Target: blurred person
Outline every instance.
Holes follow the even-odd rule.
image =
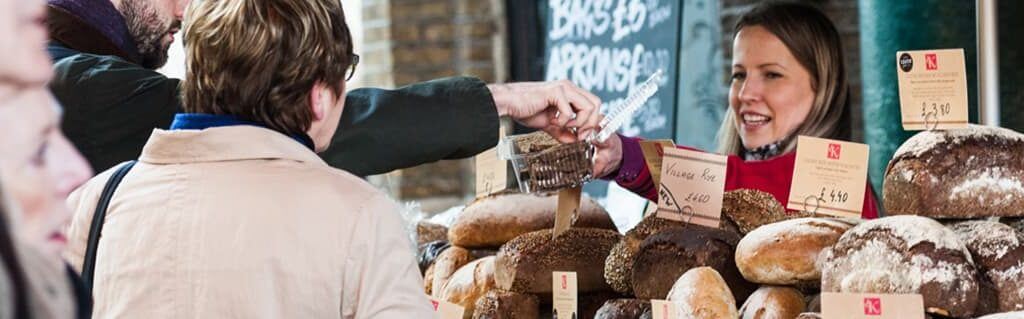
[[[188,0],[48,0],[51,41],[48,48],[56,63],[56,75],[51,87],[66,110],[63,131],[86,157],[94,170],[100,171],[138,157],[153,128],[168,129],[176,113],[182,112],[179,96],[179,80],[168,78],[155,71],[167,61],[168,49],[181,23]],[[360,176],[372,175],[440,160],[470,157],[495,145],[498,139],[499,116],[508,116],[526,126],[541,129],[567,142],[589,133],[600,121],[600,98],[566,81],[535,83],[487,84],[473,77],[453,77],[410,85],[394,90],[368,88],[349,91],[345,110],[330,148],[321,154],[328,164]]]
[[[757,4],[739,18],[734,28],[732,72],[728,111],[721,125],[718,138],[718,153],[728,155],[725,191],[743,188],[756,189],[770,193],[785,207],[788,201],[796,155],[796,137],[802,135],[839,140],[850,140],[851,128],[849,87],[841,42],[835,26],[820,10],[805,4],[772,1]],[[657,200],[657,186],[653,183],[637,138],[614,136],[599,147],[594,175],[615,180],[619,185],[651,200]],[[879,210],[869,182],[866,186],[862,218],[876,218]]]
[[[91,298],[83,290],[74,272],[64,264],[61,254],[67,243],[62,231],[70,219],[70,211],[65,204],[68,195],[93,174],[86,163],[59,131],[60,109],[44,86],[40,84],[33,88],[24,88],[0,101],[0,163],[0,184],[12,203],[9,214],[24,271],[28,278],[26,287],[29,293],[32,318],[68,318],[88,316]]]
[[[27,279],[20,260],[13,230],[10,226],[10,218],[7,200],[1,183],[0,186],[0,318],[4,319],[15,318],[30,318]]]
[[[124,178],[111,201],[98,247],[94,287],[96,317],[139,318],[422,318],[435,316],[423,291],[410,240],[402,228],[397,205],[360,178],[327,165],[315,152],[328,148],[346,103],[345,83],[354,62],[351,39],[340,2],[333,0],[199,0],[191,2],[183,29],[189,69],[182,84],[184,112],[176,115],[168,130],[154,130],[136,164]],[[112,169],[93,178],[68,199],[75,213],[68,231],[70,242],[67,257],[73,265],[81,265],[94,212],[101,191],[116,169]]]

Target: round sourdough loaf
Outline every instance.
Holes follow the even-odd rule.
[[[736,265],[746,280],[753,282],[770,285],[786,285],[819,286],[821,274],[817,264],[820,253],[825,249],[834,245],[845,232],[855,226],[842,220],[825,218],[803,218],[789,220],[762,226],[744,236],[737,246],[735,257]]]
[[[773,286],[762,286],[748,298],[739,311],[742,319],[786,319],[795,318],[806,310],[805,298],[801,292],[796,289],[791,287]]]
[[[979,285],[976,279],[977,273],[970,254],[954,232],[929,218],[914,216],[894,216],[865,222],[847,231],[833,247],[824,251],[822,257],[822,292],[868,293],[910,293],[922,295],[925,307],[939,313],[946,312],[954,317],[969,317],[974,313],[978,304]]]
[[[979,220],[956,223],[951,226],[971,253],[977,267],[981,273],[981,283],[982,294],[988,298],[980,298],[979,315],[992,313],[1024,310],[1024,236],[1011,227],[997,222]]]
[[[698,319],[738,318],[739,314],[736,307],[736,300],[722,276],[711,267],[697,267],[686,272],[675,281],[666,299],[675,303],[678,307],[679,318]]]
[[[456,219],[448,231],[448,240],[454,245],[469,248],[495,248],[520,235],[535,231],[550,229],[554,226],[555,213],[557,206],[557,196],[553,194],[538,194],[504,193],[479,199],[468,205]],[[583,196],[578,216],[573,227],[618,230],[606,211],[588,196]]]
[[[637,252],[640,248],[641,243],[650,236],[656,233],[669,229],[677,229],[686,227],[686,224],[676,221],[657,217],[654,214],[644,217],[640,223],[632,229],[627,232],[622,238],[611,250],[605,262],[604,274],[606,282],[617,292],[626,295],[633,295],[631,278],[634,259]]]
[[[1004,128],[971,125],[965,130],[923,131],[910,138],[897,150],[886,171],[883,187],[883,203],[888,215],[916,215],[937,218],[966,218],[992,216],[1024,216],[1024,139],[1024,135]]]

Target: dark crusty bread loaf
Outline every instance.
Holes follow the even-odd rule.
[[[671,290],[673,282],[665,278],[676,278],[692,268],[707,266],[716,270],[724,279],[734,294],[735,299],[742,302],[758,287],[745,280],[739,272],[733,260],[735,246],[739,239],[739,235],[731,232],[695,225],[690,225],[681,229],[669,229],[649,237],[643,242],[634,260],[631,278],[634,294],[641,299],[662,299]]]
[[[427,221],[419,221],[416,226],[417,230],[417,245],[422,245],[431,242],[442,240],[447,240],[448,227]]]
[[[621,298],[624,296],[611,291],[605,291],[603,292],[599,292],[583,294],[579,296],[578,306],[579,314],[578,318],[595,318],[600,309],[609,301]]]
[[[843,233],[854,226],[841,220],[825,218],[802,218],[789,220],[762,226],[744,236],[737,246],[735,258],[738,269],[749,282],[772,285],[788,285],[819,286],[821,274],[817,262],[821,251],[835,244]]]
[[[679,318],[705,319],[738,318],[737,304],[729,287],[717,271],[709,267],[697,267],[687,271],[675,281],[666,299],[676,304]]]
[[[473,319],[539,319],[540,304],[537,296],[530,294],[526,294],[497,290],[491,290],[477,300],[475,306],[472,316]]]
[[[941,131],[923,131],[910,138],[899,148],[888,166],[883,187],[883,204],[889,215],[916,215],[937,218],[964,218],[990,216],[1024,216],[1024,139],[1024,135],[1007,129],[973,125],[966,129]]]
[[[631,279],[634,257],[639,249],[642,242],[651,235],[667,229],[676,228],[682,228],[687,225],[681,222],[657,217],[653,214],[643,218],[639,224],[627,232],[623,237],[612,249],[605,263],[604,275],[607,282],[616,292],[628,295],[633,295]]]
[[[614,299],[606,302],[597,312],[594,318],[597,319],[638,319],[646,312],[650,312],[651,304],[649,300],[637,299]]]
[[[801,313],[807,310],[804,295],[794,288],[779,286],[762,286],[748,298],[739,311],[742,319],[786,319],[795,318]]]
[[[978,304],[978,290],[977,273],[969,252],[953,231],[929,218],[908,215],[882,218],[865,222],[847,231],[833,247],[824,251],[822,257],[822,292],[921,294],[926,308],[931,308],[933,313],[946,311],[953,317],[967,317],[973,314]]]
[[[1008,225],[1012,227],[1017,231],[1021,233],[1024,233],[1024,218],[1003,218],[1002,221],[1003,223]]]
[[[557,206],[557,197],[553,194],[545,195],[510,193],[486,197],[469,204],[457,218],[449,230],[448,239],[453,245],[470,248],[495,248],[518,236],[529,232],[549,229],[554,226],[555,211]],[[573,227],[617,230],[608,213],[591,198],[584,196],[581,202],[578,218]]]
[[[551,229],[528,233],[515,238],[501,247],[497,255],[496,268],[496,280],[499,288],[509,291],[542,294],[550,293],[552,289],[552,271],[573,271],[577,273],[578,292],[610,291],[610,287],[605,282],[603,273],[605,261],[610,250],[621,237],[617,232],[602,229],[582,228],[570,228],[556,239],[552,239]]]
[[[741,234],[746,234],[761,226],[801,216],[796,213],[789,216],[783,206],[769,193],[752,189],[738,189],[724,193],[722,211],[722,218],[735,226]]]
[[[491,256],[475,260],[460,268],[444,285],[439,296],[440,299],[459,305],[465,309],[464,318],[469,319],[473,315],[477,299],[483,296],[486,292],[494,289],[494,263],[495,257]]]
[[[992,313],[1024,310],[1024,236],[1009,226],[997,222],[980,220],[957,223],[951,226],[971,253],[973,259],[981,274],[982,288],[982,295],[992,295],[988,298],[980,298],[982,303],[978,310],[978,315]]]

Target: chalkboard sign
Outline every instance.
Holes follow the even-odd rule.
[[[546,81],[567,79],[600,97],[606,107],[624,99],[632,90],[660,68],[665,73],[657,94],[630,118],[619,131],[625,135],[649,138],[673,138],[675,131],[677,92],[677,69],[681,24],[681,0],[541,0],[541,9],[545,25]],[[608,183],[592,183],[585,188],[591,196],[604,197]]]

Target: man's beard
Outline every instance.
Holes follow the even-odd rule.
[[[168,57],[169,44],[162,41],[172,30],[180,27],[181,22],[174,19],[163,19],[147,0],[123,0],[119,8],[126,22],[129,31],[135,43],[138,53],[141,57],[141,66],[150,69],[157,69],[166,64]]]

